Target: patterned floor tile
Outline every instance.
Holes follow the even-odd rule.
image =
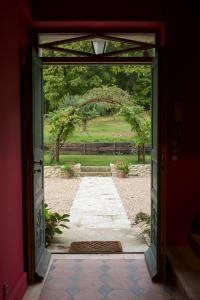
[[[56,300],[54,299],[59,300],[76,300],[72,297],[65,291],[52,290],[50,291],[42,291],[40,298],[40,299],[45,300]]]
[[[108,298],[108,300],[137,300],[131,291],[127,290],[115,290],[111,292]]]
[[[80,259],[60,259],[54,260],[51,267],[46,280],[39,300],[168,300],[172,299],[177,300],[182,300],[176,296],[176,290],[165,286],[161,284],[157,284],[152,282],[149,276],[144,260],[140,259],[115,259],[111,260],[107,259]]]

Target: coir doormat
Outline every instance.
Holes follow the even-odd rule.
[[[121,243],[118,241],[82,241],[78,242],[72,242],[70,248],[69,253],[121,253],[123,252]]]

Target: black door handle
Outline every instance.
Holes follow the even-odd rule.
[[[42,165],[42,162],[44,161],[40,160],[38,161],[34,161],[34,163],[38,163],[38,164]]]

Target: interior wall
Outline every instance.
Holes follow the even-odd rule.
[[[136,5],[131,10],[128,2],[122,5],[116,4],[107,10],[104,1],[99,3],[99,7],[93,2],[87,6],[84,0],[79,8],[72,3],[70,8],[68,1],[60,1],[59,5],[55,5],[55,1],[43,1],[33,0],[35,27],[53,27],[55,23],[51,20],[58,21],[57,29],[66,27],[66,21],[71,20],[75,21],[80,20],[134,20],[165,20],[167,29],[166,36],[166,54],[167,66],[165,71],[167,80],[162,83],[167,103],[166,117],[167,123],[167,138],[165,142],[167,146],[167,202],[166,206],[167,238],[167,245],[183,245],[187,243],[187,235],[194,213],[200,208],[199,193],[200,145],[199,138],[199,111],[200,107],[199,94],[199,50],[198,39],[200,26],[195,21],[196,10],[192,10],[191,4],[183,7],[176,7],[175,2],[170,8],[170,4],[153,1],[147,4],[143,1]],[[3,283],[8,284],[9,295],[7,299],[17,300],[21,298],[26,286],[26,276],[24,272],[23,255],[22,214],[21,156],[20,115],[20,57],[21,49],[27,44],[26,30],[29,13],[24,7],[27,1],[23,1],[23,12],[20,12],[21,0],[1,0],[0,5],[0,17],[1,21],[0,34],[1,38],[0,57],[1,72],[0,77],[0,89],[1,113],[0,124],[1,158],[0,203],[1,207],[0,230],[0,299],[3,300]],[[171,158],[171,147],[174,136],[174,105],[178,98],[183,104],[182,138],[179,148],[179,157],[175,163]],[[23,20],[24,13],[27,21]],[[87,25],[93,30],[92,25]],[[102,25],[102,30],[106,25]]]
[[[20,133],[21,129],[20,110],[20,53],[26,42],[25,24],[20,9],[20,2],[16,0],[5,0],[0,2],[0,18],[1,22],[0,31],[1,40],[0,55],[0,64],[1,68],[0,77],[0,117],[0,141],[1,161],[0,200],[1,215],[0,220],[0,295],[0,299],[5,299],[5,285],[7,285],[7,294],[6,299],[13,300],[21,300],[27,285],[26,280],[26,275],[24,271],[22,216],[22,193],[21,170],[21,137]]]
[[[200,109],[199,92],[200,78],[199,73],[200,63],[198,58],[200,47],[197,37],[200,33],[199,25],[194,15],[190,16],[186,10],[179,15],[178,21],[176,16],[172,17],[168,23],[167,33],[167,67],[166,74],[167,93],[168,109],[167,113],[168,123],[168,154],[167,177],[167,204],[166,208],[167,218],[167,242],[169,246],[186,245],[188,242],[188,236],[193,218],[196,212],[200,210],[199,177],[200,158],[199,123],[199,115]],[[182,109],[181,115],[182,121],[180,124],[176,124],[175,118],[176,102],[181,103]],[[177,147],[178,155],[177,161],[172,160],[173,142],[177,140],[177,130],[180,130]]]
[[[102,21],[131,20],[129,21],[136,20],[134,21],[140,20],[144,21],[155,20],[162,20],[166,13],[167,8],[164,1],[155,0],[151,1],[146,0],[140,1],[127,0],[123,2],[117,1],[109,1],[103,0],[95,3],[91,0],[75,2],[71,1],[60,0],[58,5],[54,5],[52,0],[48,1],[49,0],[38,1],[40,0],[32,0],[33,14],[33,19],[41,21],[58,21],[71,20],[78,21],[76,20],[91,21]]]

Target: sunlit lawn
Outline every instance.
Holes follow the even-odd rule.
[[[66,141],[69,142],[129,142],[133,142],[134,138],[129,125],[121,116],[117,116],[115,117],[99,117],[94,119],[89,122],[87,127],[87,131],[82,131],[80,128],[76,130],[71,138]],[[122,160],[128,163],[134,164],[138,163],[137,159],[137,155],[133,154],[127,155],[113,155],[109,154],[105,155],[77,155],[70,154],[66,155],[60,155],[60,160],[59,164],[72,163],[80,163],[81,165],[90,166],[90,165],[97,166],[106,166],[111,163],[115,163],[119,160]],[[44,137],[45,143],[48,143],[50,135],[49,133],[50,127],[46,125],[44,132]],[[51,165],[51,160],[49,155],[45,153],[45,165]],[[150,157],[148,154],[146,157],[146,163],[150,163]]]
[[[87,130],[81,130],[81,128],[77,128],[73,135],[68,140],[68,142],[133,142],[133,134],[131,131],[130,126],[121,116],[114,117],[99,117],[92,120],[88,122]],[[48,143],[50,135],[49,134],[50,127],[46,125],[44,132],[44,137],[45,143]]]
[[[138,163],[137,159],[137,155],[131,155],[133,154],[129,155],[60,155],[60,160],[59,164],[62,165],[66,163],[73,163],[71,164],[79,163],[84,166],[106,166],[110,164],[111,163],[115,163],[120,160],[124,161],[131,164],[136,164]],[[45,165],[50,165],[50,156],[47,154],[45,154]],[[150,163],[150,155],[146,155],[146,163]]]

